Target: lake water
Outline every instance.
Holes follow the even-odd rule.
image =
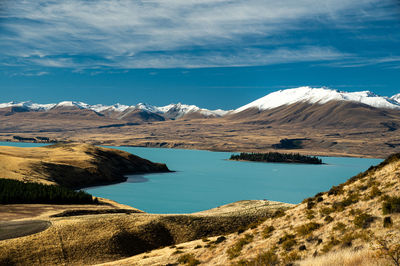
[[[126,204],[151,213],[184,213],[200,211],[236,201],[248,199],[265,199],[290,203],[299,203],[305,198],[312,196],[319,192],[328,190],[331,186],[340,184],[352,176],[357,174],[382,161],[381,159],[371,159],[339,157],[321,157],[326,164],[317,165],[271,163],[227,161],[232,153],[191,150],[127,147],[112,147],[129,152],[152,161],[166,163],[170,170],[177,171],[172,173],[137,175],[129,176],[128,182],[105,186],[89,188],[85,190],[95,196],[107,198]],[[0,145],[27,146],[40,146],[40,144],[22,143],[0,143]]]

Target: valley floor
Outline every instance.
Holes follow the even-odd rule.
[[[85,127],[73,124],[73,121],[65,120],[63,125],[58,121],[53,123],[46,121],[37,121],[37,124],[28,130],[22,125],[0,132],[0,141],[13,141],[15,136],[26,138],[44,137],[54,141],[67,142],[77,142],[111,146],[135,146],[210,150],[214,151],[257,152],[277,151],[282,152],[298,152],[302,154],[339,157],[341,156],[383,158],[400,150],[400,137],[396,130],[392,131],[381,128],[347,129],[333,128],[322,128],[316,129],[282,125],[278,127],[256,124],[246,124],[229,121],[213,119],[194,119],[190,120],[182,120],[146,123],[138,125],[127,125],[119,127],[110,127],[102,128],[95,124],[88,123]],[[287,147],[273,148],[272,145],[279,145],[282,139],[289,139],[299,142],[298,147]]]

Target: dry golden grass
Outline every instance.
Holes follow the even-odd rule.
[[[329,266],[333,265],[350,266],[385,266],[390,265],[390,261],[384,259],[380,259],[376,257],[376,252],[368,249],[365,249],[357,251],[347,249],[342,251],[333,252],[320,256],[313,258],[309,258],[305,260],[298,262],[300,266]]]
[[[43,147],[27,148],[0,146],[0,178],[6,178],[32,182],[37,182],[47,184],[58,184],[73,188],[89,186],[100,184],[120,182],[125,180],[124,175],[137,172],[153,172],[168,171],[168,168],[163,164],[154,163],[120,150],[98,147],[88,144],[58,144]]]
[[[211,236],[229,233],[260,219],[272,215],[276,209],[287,208],[288,204],[269,203],[262,201],[245,201],[236,204],[234,209],[230,206],[226,208],[220,208],[222,215],[214,210],[210,213],[204,212],[195,214],[179,215],[161,215],[141,213],[123,214],[103,214],[56,218],[47,218],[53,224],[50,228],[40,233],[15,239],[0,241],[0,263],[40,264],[44,265],[55,264],[62,264],[75,265],[90,264],[116,260],[162,247]],[[250,205],[252,211],[247,211]]]

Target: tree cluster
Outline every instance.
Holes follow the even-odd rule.
[[[97,199],[93,199],[91,195],[83,191],[75,191],[61,186],[51,185],[47,185],[36,183],[26,183],[21,181],[8,179],[0,179],[0,204],[23,204],[21,203],[30,204],[94,204],[98,202]]]
[[[232,160],[244,160],[248,161],[271,162],[276,162],[295,163],[318,164],[322,164],[322,160],[314,156],[309,156],[301,155],[298,153],[286,153],[270,152],[268,153],[241,153],[238,155],[233,154],[230,158]]]

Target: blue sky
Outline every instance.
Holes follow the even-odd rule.
[[[97,103],[112,104],[118,102],[125,104],[144,102],[156,105],[165,105],[176,101],[208,108],[236,108],[275,90],[306,85],[313,86],[324,86],[347,91],[370,90],[378,94],[390,96],[400,92],[400,1],[388,0],[361,0],[357,1],[339,0],[288,0],[284,1],[258,0],[184,0],[125,1],[87,0],[40,0],[34,1],[8,0],[0,1],[0,102],[30,100],[41,103],[55,102],[63,100],[77,100],[93,104]]]

